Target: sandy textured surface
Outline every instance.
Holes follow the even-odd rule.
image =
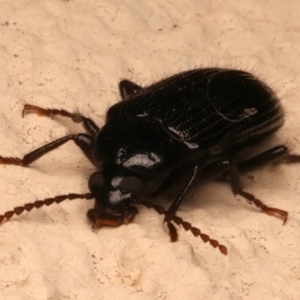
[[[181,70],[202,66],[228,66],[250,70],[264,79],[277,91],[286,109],[286,124],[278,135],[278,141],[289,145],[296,152],[300,153],[299,137],[300,129],[300,34],[300,2],[296,0],[250,1],[226,0],[212,1],[122,1],[2,0],[0,6],[0,154],[6,156],[20,156],[46,143],[80,129],[69,122],[29,115],[21,119],[23,103],[80,111],[103,125],[105,110],[119,99],[117,84],[120,79],[127,78],[144,85]],[[180,242],[171,243],[162,225],[162,218],[153,211],[142,208],[134,223],[114,229],[104,228],[96,232],[91,229],[86,218],[86,211],[93,205],[92,201],[70,201],[33,211],[4,223],[0,227],[0,300],[71,299],[244,299],[276,299],[293,300],[300,299],[300,165],[282,165],[276,168],[268,166],[242,177],[246,188],[274,207],[289,210],[289,220],[284,227],[279,219],[266,216],[240,199],[235,199],[226,184],[211,183],[189,194],[181,208],[179,214],[227,247],[230,254],[226,257],[189,233],[180,230]],[[71,192],[82,193],[87,191],[87,179],[94,168],[71,142],[70,143],[37,161],[29,168],[0,166],[0,213],[28,202]]]

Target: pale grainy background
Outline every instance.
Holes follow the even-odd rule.
[[[300,64],[300,2],[296,0],[250,1],[226,0],[125,1],[39,0],[2,0],[0,4],[0,153],[5,156],[20,156],[52,140],[78,130],[72,123],[29,115],[21,119],[23,103],[80,111],[96,120],[99,125],[103,124],[105,110],[119,99],[117,84],[120,79],[127,78],[144,85],[182,70],[202,66],[228,66],[250,70],[268,82],[278,93],[286,109],[286,125],[278,135],[278,141],[287,142],[295,152],[300,152],[299,140],[300,124],[299,76]],[[170,243],[162,225],[162,218],[152,211],[143,208],[133,224],[115,229],[104,228],[97,232],[92,231],[84,215],[93,202],[78,200],[48,207],[14,218],[0,226],[0,300],[87,299],[257,299],[300,299],[300,188],[298,184],[300,173],[299,166],[281,166],[274,168],[269,166],[254,172],[243,178],[247,189],[274,206],[289,210],[290,218],[284,227],[278,219],[266,216],[256,209],[235,199],[225,184],[212,183],[189,194],[179,214],[227,246],[229,253],[227,257],[180,229],[180,242]],[[69,143],[26,168],[11,166],[0,166],[0,213],[25,203],[65,193],[87,191],[87,179],[94,168],[73,144]]]

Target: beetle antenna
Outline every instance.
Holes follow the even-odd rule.
[[[172,221],[179,226],[182,226],[184,230],[189,231],[196,237],[200,236],[201,238],[205,243],[208,242],[215,248],[218,248],[222,254],[227,255],[228,252],[226,246],[222,245],[216,240],[210,238],[209,235],[202,233],[199,228],[193,227],[191,223],[184,221],[181,217],[174,215],[171,220]],[[151,208],[155,210],[158,214],[162,214],[166,215],[167,213],[166,209],[161,206],[160,206],[149,201],[142,201],[137,200],[135,204],[140,204],[146,206],[147,208]],[[174,242],[177,240],[177,232],[175,227],[172,223],[168,222],[167,223],[170,233],[171,241]]]
[[[51,198],[47,198],[43,200],[38,200],[32,203],[28,203],[23,206],[19,206],[14,208],[13,210],[5,212],[3,215],[0,215],[0,223],[4,221],[5,219],[8,220],[14,215],[19,215],[25,211],[30,211],[34,208],[39,208],[43,206],[44,205],[48,206],[54,203],[58,204],[65,200],[82,199],[90,199],[94,198],[93,194],[89,193],[81,194],[77,194],[71,193],[73,194],[61,195]]]

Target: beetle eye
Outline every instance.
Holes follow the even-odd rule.
[[[88,184],[89,188],[89,189],[93,194],[97,194],[96,193],[103,184],[103,177],[102,172],[95,172],[90,176]]]
[[[137,195],[138,193],[139,195],[144,186],[142,180],[137,177],[131,176],[124,178],[120,183],[119,188],[127,192],[130,192]]]

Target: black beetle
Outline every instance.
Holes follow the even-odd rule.
[[[32,112],[45,116],[59,115],[71,118],[74,122],[82,122],[87,134],[74,134],[63,137],[25,155],[23,159],[0,157],[0,163],[26,166],[42,156],[70,140],[75,142],[94,165],[100,170],[91,175],[89,182],[90,193],[64,195],[30,203],[0,215],[0,222],[24,211],[68,199],[83,198],[88,199],[95,198],[95,207],[86,213],[93,224],[115,226],[131,222],[138,211],[135,204],[142,204],[153,208],[158,212],[165,215],[164,221],[168,224],[172,241],[177,240],[177,233],[172,221],[219,248],[223,254],[227,253],[226,247],[211,239],[189,223],[184,221],[175,214],[182,200],[195,178],[201,183],[212,180],[226,178],[230,180],[232,190],[235,195],[240,195],[270,215],[280,215],[286,221],[288,212],[267,206],[254,196],[241,188],[238,171],[245,171],[284,156],[287,161],[299,161],[299,156],[290,154],[284,145],[274,147],[258,155],[253,154],[261,144],[282,126],[284,121],[284,111],[277,97],[270,87],[248,72],[239,70],[216,68],[205,68],[192,70],[180,73],[143,88],[125,79],[118,84],[122,100],[108,109],[105,124],[101,129],[90,119],[78,114],[56,109],[46,109],[28,104],[24,106],[23,114]],[[178,195],[167,210],[149,201],[140,200],[145,196],[159,193],[164,187],[172,185],[173,178],[182,171],[188,171],[189,176]]]

